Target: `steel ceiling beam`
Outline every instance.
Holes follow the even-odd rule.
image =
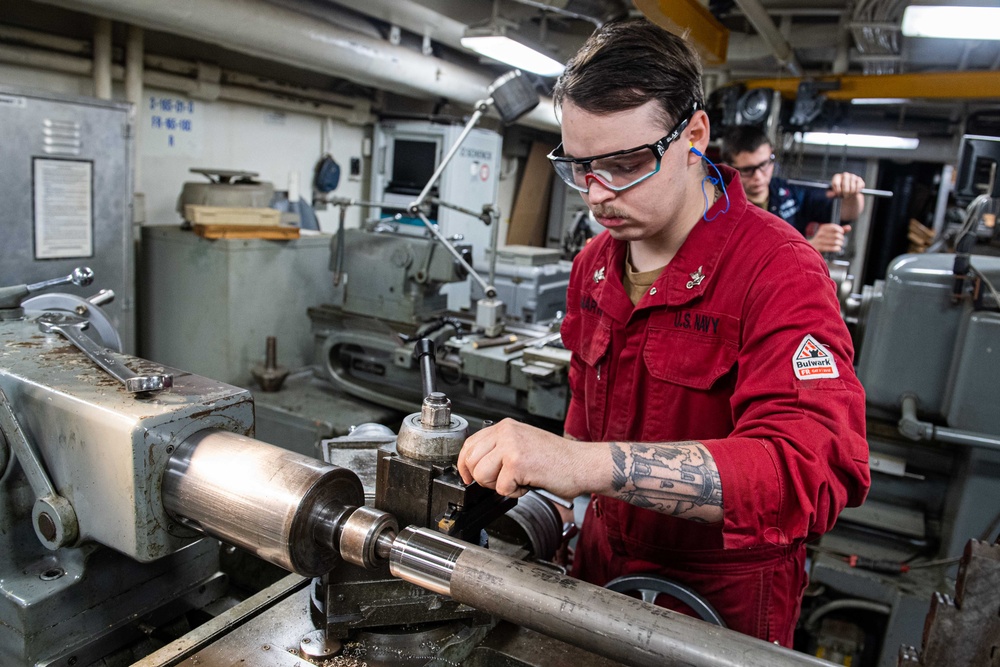
[[[720,65],[725,63],[727,58],[729,31],[704,7],[695,0],[634,0],[635,6],[651,21],[673,33],[684,36],[689,39],[701,56],[706,65]]]
[[[996,71],[954,71],[950,72],[915,73],[878,75],[851,75],[836,77],[817,77],[814,82],[839,82],[839,88],[822,92],[828,99],[842,101],[861,99],[905,98],[910,99],[1000,99],[1000,77]],[[742,82],[748,88],[770,88],[779,91],[784,98],[795,99],[801,78],[782,78],[778,79],[753,79]]]

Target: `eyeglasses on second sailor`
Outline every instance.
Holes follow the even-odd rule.
[[[776,160],[776,156],[772,153],[767,159],[755,165],[751,165],[739,167],[734,165],[731,165],[740,175],[744,179],[751,179],[758,170],[765,172],[773,165]]]

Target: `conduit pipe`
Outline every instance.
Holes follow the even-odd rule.
[[[91,45],[90,41],[63,37],[27,29],[10,26],[0,26],[0,40],[11,42],[16,42],[77,55],[84,56],[91,54]]]
[[[106,100],[112,99],[112,76],[111,72],[112,62],[112,48],[111,21],[104,18],[99,18],[95,21],[93,48],[93,70],[94,94],[96,98]]]
[[[25,47],[0,44],[0,62],[15,65],[54,71],[69,74],[87,77],[93,74],[93,63],[91,59],[51,52]],[[116,68],[112,66],[112,76],[114,77]],[[122,68],[118,67],[120,77]]]
[[[140,109],[143,102],[143,68],[144,32],[141,27],[129,25],[127,33],[125,55],[125,70],[124,75],[126,100],[134,105],[134,109]],[[133,167],[133,189],[139,192],[141,181],[141,160],[135,160]],[[135,155],[141,154],[141,145],[143,130],[142,123],[136,123]]]
[[[791,46],[774,23],[759,0],[734,0],[737,5],[754,28],[770,46],[773,53],[780,63],[786,67],[795,76],[802,76],[803,71],[795,56]]]
[[[329,103],[347,108],[359,109],[366,114],[370,112],[370,104],[366,99],[338,94],[327,91],[297,86],[263,78],[255,75],[223,69],[219,69],[216,83],[227,84],[258,90],[278,93],[295,98]],[[145,66],[151,69],[192,78],[204,77],[200,71],[206,68],[204,64],[156,54],[149,54],[144,57]]]
[[[898,423],[898,430],[903,436],[916,441],[929,441],[934,440],[947,443],[996,450],[1000,450],[1000,439],[979,433],[937,426],[929,422],[921,421],[917,418],[917,398],[911,394],[905,394],[901,402],[901,418]]]
[[[148,70],[143,71],[142,79],[145,86],[190,95],[199,94],[202,98],[244,103],[279,110],[333,118],[349,123],[361,125],[372,123],[375,119],[366,111],[310,101],[299,101],[271,96],[264,92],[238,86],[218,85],[216,94],[211,99],[201,95],[205,89],[201,82],[191,78]],[[92,76],[93,63],[90,59],[22,47],[0,44],[0,62],[82,76]],[[124,67],[112,65],[111,70],[112,80],[124,80]]]
[[[299,13],[257,0],[72,0],[41,0],[46,3],[215,44],[234,51],[344,78],[359,84],[422,99],[446,99],[472,107],[483,96],[496,75],[483,71],[476,71],[402,47],[323,23]],[[544,102],[520,120],[522,124],[550,131],[559,130],[552,104]]]

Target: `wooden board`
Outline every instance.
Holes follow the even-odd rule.
[[[193,228],[196,234],[207,239],[250,239],[283,240],[297,239],[300,235],[299,227],[282,226],[236,225],[194,224]]]
[[[547,227],[550,201],[551,182],[554,173],[547,157],[553,146],[540,142],[533,142],[514,204],[506,240],[508,245],[524,245],[538,247],[544,247]]]
[[[274,226],[280,225],[281,214],[278,210],[270,208],[238,207],[227,207],[196,205],[185,205],[184,218],[192,224],[215,225],[251,225]]]

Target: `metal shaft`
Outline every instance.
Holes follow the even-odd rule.
[[[425,529],[412,527],[402,530],[390,547],[390,569],[393,575],[496,616],[617,661],[636,666],[735,667],[830,667],[828,662],[686,616],[557,573],[547,567],[516,560]]]
[[[811,181],[793,179],[787,179],[787,182],[792,185],[827,190],[831,188],[829,182]],[[866,188],[860,190],[860,194],[890,198],[893,196],[893,192],[885,190]]]

